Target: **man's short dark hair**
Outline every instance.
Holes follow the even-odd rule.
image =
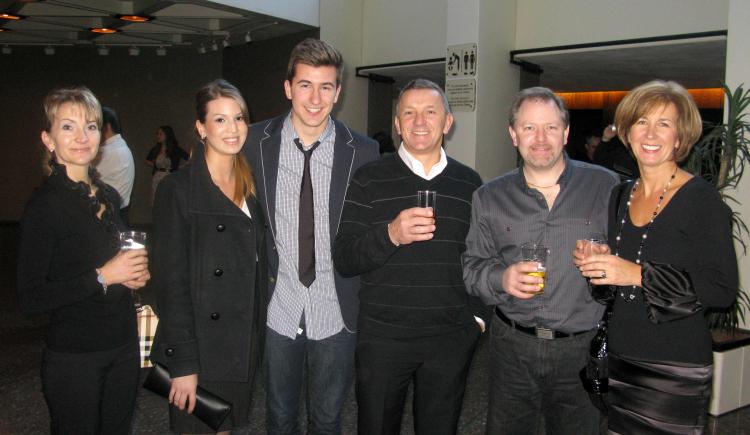
[[[509,124],[511,127],[515,125],[516,119],[521,106],[526,101],[532,101],[553,102],[559,110],[561,118],[565,127],[568,127],[570,123],[570,119],[568,111],[564,102],[561,98],[550,89],[545,87],[533,87],[520,90],[511,106],[509,114]]]
[[[340,87],[343,73],[343,60],[341,54],[333,46],[322,40],[311,38],[306,38],[295,46],[290,55],[287,68],[286,78],[291,83],[296,73],[296,66],[301,63],[314,67],[331,66],[336,68],[336,85]]]
[[[105,126],[108,124],[110,125],[114,134],[121,134],[122,131],[119,119],[115,111],[109,107],[103,106],[102,109],[102,125]]]
[[[419,89],[427,89],[434,90],[439,93],[446,113],[452,113],[449,102],[445,93],[439,85],[429,80],[420,78],[412,80],[409,82],[400,90],[397,103],[396,110],[397,113],[402,96],[408,91]]]

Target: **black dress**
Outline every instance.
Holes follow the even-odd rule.
[[[701,178],[695,177],[684,184],[656,218],[648,231],[641,254],[643,287],[616,287],[613,315],[609,328],[610,372],[610,398],[609,430],[621,434],[701,434],[705,427],[711,386],[712,364],[712,339],[704,318],[704,308],[729,306],[735,299],[738,286],[737,262],[731,232],[731,212],[712,186]],[[614,190],[611,206],[609,229],[610,246],[615,251],[622,218],[626,216],[620,237],[619,256],[635,262],[641,239],[647,228],[633,225],[625,207],[633,184],[629,182],[627,188]]]

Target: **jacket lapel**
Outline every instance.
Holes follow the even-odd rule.
[[[330,234],[331,244],[333,245],[340,221],[344,201],[352,169],[355,153],[352,135],[347,126],[335,120],[335,133],[334,152],[329,195],[329,212]]]
[[[261,201],[265,202],[265,209],[268,213],[267,222],[271,229],[274,239],[276,238],[275,215],[275,200],[280,150],[281,130],[285,116],[274,118],[264,126],[264,135],[261,139],[259,145],[260,149],[261,165],[259,177],[262,181],[262,186],[259,186],[262,196]]]

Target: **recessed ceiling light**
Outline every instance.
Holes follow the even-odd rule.
[[[117,33],[120,31],[118,29],[103,27],[93,27],[89,29],[89,30],[94,33],[103,34],[112,34]]]
[[[199,54],[204,54],[206,53],[206,49],[202,42],[198,47],[197,50]]]
[[[44,49],[44,53],[47,55],[54,55],[55,53],[55,48],[51,46],[46,46]]]
[[[144,15],[125,15],[120,14],[116,15],[116,19],[117,18],[124,21],[133,22],[145,22],[149,21],[153,19],[153,17]]]
[[[156,50],[156,55],[159,56],[166,56],[167,52],[165,48],[160,46]]]
[[[104,56],[108,55],[110,51],[110,49],[109,48],[105,46],[102,46],[97,49],[99,54],[99,55]]]
[[[1,28],[0,27],[0,32],[4,32],[9,31],[9,29]]]
[[[212,51],[216,51],[218,50],[218,46],[216,42],[217,41],[212,41],[211,45],[211,49]]]
[[[2,47],[2,54],[6,55],[10,55],[12,52],[12,48],[6,45]]]
[[[250,43],[252,42],[252,38],[251,37],[250,32],[247,32],[245,36],[244,37],[245,42],[249,44]]]
[[[20,20],[25,18],[24,16],[20,15],[5,13],[0,13],[0,19],[13,20]]]
[[[138,56],[140,53],[140,48],[139,48],[135,46],[131,46],[128,50],[129,55],[132,56]]]

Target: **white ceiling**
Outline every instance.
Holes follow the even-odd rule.
[[[9,47],[29,45],[52,46],[58,45],[109,46],[198,46],[202,44],[209,46],[214,42],[220,45],[226,39],[231,45],[244,44],[248,32],[252,40],[263,40],[311,29],[311,26],[209,1],[117,0],[0,0],[0,12],[23,15],[25,19],[16,21],[0,19],[0,28],[7,30],[0,33],[0,45]],[[153,20],[143,23],[131,23],[117,19],[116,14],[139,14],[153,16]],[[92,27],[105,27],[119,29],[117,34],[101,35],[88,31]]]
[[[613,45],[561,50],[554,47],[515,55],[514,60],[533,63],[541,68],[540,84],[559,92],[574,92],[620,90],[628,90],[649,80],[660,79],[677,81],[687,88],[707,88],[720,87],[725,77],[726,36],[712,36],[695,38]],[[393,79],[398,88],[413,78],[428,78],[443,86],[445,81],[445,61],[432,59],[410,63],[361,67],[357,71],[362,75],[374,74]]]

